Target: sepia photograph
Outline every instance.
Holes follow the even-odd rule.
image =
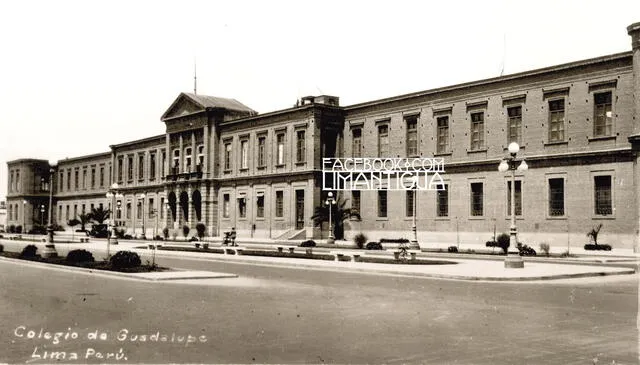
[[[640,364],[639,270],[640,259],[640,1],[584,1],[325,1],[319,2],[239,0],[133,1],[0,1],[0,364],[542,364],[607,365]]]

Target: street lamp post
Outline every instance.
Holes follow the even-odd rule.
[[[142,230],[141,239],[146,239],[145,220],[145,213],[144,209],[146,201],[145,200],[146,196],[143,192],[140,196],[140,197],[142,200],[141,206],[142,212]]]
[[[23,200],[22,220],[22,224],[21,233],[24,232],[26,232],[26,208],[27,200]]]
[[[333,197],[333,192],[328,192],[328,197],[325,203],[329,208],[329,236],[327,240],[327,243],[331,244],[335,243],[335,238],[333,234],[332,223],[332,207],[336,202],[334,198]]]
[[[44,204],[41,204],[40,208],[41,222],[41,226],[45,225],[44,224],[44,216],[45,208]]]
[[[511,171],[510,211],[511,215],[510,234],[510,247],[517,247],[517,230],[516,223],[515,200],[515,170],[522,172],[527,171],[528,167],[525,160],[522,158],[520,165],[516,167],[517,162],[516,157],[520,149],[518,143],[513,142],[509,144],[508,149],[510,156],[502,160],[499,165],[498,170],[503,173],[509,170]],[[507,249],[507,256],[505,260],[505,268],[524,268],[524,262],[519,255],[514,256],[510,256]]]
[[[121,198],[123,195],[118,192],[119,187],[117,183],[113,183],[110,188],[106,195],[107,199],[112,199],[112,205],[111,203],[112,211],[110,215],[111,217],[111,229],[107,237],[107,258],[111,257],[110,256],[110,246],[112,243],[112,235],[113,237],[113,244],[118,244],[116,234],[115,236],[116,224],[116,220],[115,215],[116,209],[116,198]]]
[[[53,234],[54,236],[53,222],[52,220],[53,200],[52,196],[53,192],[53,178],[55,170],[54,166],[51,166],[49,172],[49,181],[48,185],[49,195],[49,199],[47,227],[47,243],[42,253],[43,257],[57,257],[57,252],[55,248]]]
[[[418,179],[417,175],[414,179],[412,188],[413,194],[413,204],[412,224],[413,238],[411,242],[412,248],[419,248],[417,229],[417,188]]]

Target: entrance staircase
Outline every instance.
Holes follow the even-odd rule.
[[[276,238],[276,240],[301,240],[306,238],[306,229],[290,229]]]

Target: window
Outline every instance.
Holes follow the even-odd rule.
[[[610,215],[613,213],[612,208],[612,177],[608,175],[606,176],[594,176],[594,197],[595,215]]]
[[[184,172],[188,172],[187,173],[191,172],[192,158],[192,149],[191,147],[187,147],[186,149],[185,147],[184,166]]]
[[[447,116],[437,117],[437,153],[445,153],[449,151],[449,117]]]
[[[231,170],[231,161],[232,147],[232,143],[228,142],[224,144],[224,170]]]
[[[103,187],[104,185],[104,167],[100,167],[99,184],[100,187]]]
[[[437,193],[437,216],[440,217],[448,217],[449,209],[448,211],[449,205],[448,185],[446,183],[444,186],[444,190],[438,190]]]
[[[149,198],[148,203],[148,217],[150,218],[154,217],[155,212],[154,205],[154,198]]]
[[[522,216],[522,192],[521,181],[515,181],[515,208],[516,216]],[[507,215],[511,217],[511,181],[507,181],[507,195],[508,193],[507,202]]]
[[[14,189],[14,175],[13,171],[11,171],[10,176],[10,191],[13,191]]]
[[[277,135],[277,165],[284,165],[284,150],[285,144],[284,146],[285,140],[285,133],[281,133]]]
[[[521,145],[522,127],[522,106],[514,106],[507,108],[508,120],[508,143],[515,142]]]
[[[265,152],[266,146],[266,137],[262,136],[258,138],[258,167],[264,167],[266,164],[266,156]]]
[[[603,92],[594,94],[594,136],[611,136],[613,133],[612,102],[612,92]]]
[[[471,183],[471,216],[483,216],[483,183]]]
[[[62,216],[62,207],[63,209],[62,205],[59,205],[58,208],[58,214],[56,218],[57,221],[59,222],[61,220]]]
[[[249,154],[248,147],[249,143],[248,140],[242,140],[240,143],[240,148],[241,146],[240,153],[240,159],[241,159],[240,163],[240,168],[243,169],[248,169],[248,152]]]
[[[296,147],[296,160],[298,163],[302,163],[306,161],[306,155],[305,134],[305,130],[301,130],[296,132],[297,138]]]
[[[19,191],[20,191],[21,184],[20,177],[20,172],[18,169],[16,172],[16,190]]]
[[[378,217],[382,218],[387,217],[387,191],[384,191],[380,190],[382,191],[378,191]]]
[[[95,167],[92,167],[91,170],[91,187],[92,189],[95,188],[96,178],[96,171]]]
[[[64,172],[60,172],[59,181],[58,185],[60,193],[63,189],[64,181]]]
[[[154,180],[156,175],[156,154],[155,152],[151,152],[149,156],[149,178],[150,180]]]
[[[356,190],[352,191],[351,210],[352,215],[360,215],[361,209],[361,192]]]
[[[75,170],[74,179],[74,187],[77,191],[80,187],[79,182],[79,170],[77,169]]]
[[[548,180],[549,186],[549,216],[564,216],[564,178],[553,178]]]
[[[242,197],[237,199],[238,201],[238,212],[239,218],[246,218],[246,198],[244,197]]]
[[[161,153],[161,177],[164,177],[166,174],[166,153],[167,152],[163,151]]]
[[[378,127],[378,157],[389,157],[389,132],[388,125],[383,125]]]
[[[133,179],[133,175],[134,163],[133,156],[129,156],[127,159],[127,173],[128,181],[132,181]]]
[[[136,216],[138,220],[141,219],[142,219],[143,213],[143,202],[142,200],[138,200],[137,204],[136,213],[137,213]]]
[[[471,114],[471,131],[470,150],[479,150],[484,148],[484,112],[477,112]]]
[[[258,196],[256,202],[256,217],[261,218],[265,217],[264,216],[264,196],[262,195],[260,196]]]
[[[229,218],[230,214],[229,210],[230,200],[230,195],[228,194],[224,194],[223,197],[223,217],[225,218]]]
[[[412,217],[414,216],[415,192],[414,190],[407,190],[406,193],[406,217]]]
[[[144,154],[139,154],[138,157],[138,179],[140,180],[144,179]]]
[[[159,209],[159,217],[160,219],[164,219],[164,212],[166,208],[165,205],[165,199],[166,198],[162,197],[160,199],[160,205],[158,211]]]
[[[276,200],[275,205],[275,216],[278,217],[283,217],[283,213],[284,197],[283,191],[276,191],[276,195],[275,200]]]
[[[362,156],[362,129],[358,128],[352,130],[352,157],[357,158],[363,157]]]
[[[68,171],[67,169],[67,191],[71,190],[71,175],[72,173],[70,168]]]
[[[202,170],[204,166],[204,156],[205,158],[204,149],[204,145],[201,145],[197,147],[197,171],[202,171]]]
[[[131,219],[132,206],[131,202],[127,202],[126,206],[126,210],[125,215],[126,213],[126,219]]]
[[[123,179],[123,158],[121,157],[119,158],[118,159],[118,182],[121,183],[122,183]]]
[[[83,169],[82,180],[82,188],[85,189],[87,188],[87,170],[85,169]]]
[[[549,142],[557,142],[564,141],[564,122],[565,108],[564,99],[558,99],[549,101]]]
[[[70,206],[68,205],[66,205],[66,213],[65,220],[68,221],[70,220]]]
[[[81,207],[81,213],[84,215],[86,212],[86,208],[85,204],[82,204]]]
[[[179,173],[180,163],[180,151],[179,149],[175,149],[173,152],[173,174],[175,174]]]
[[[77,204],[74,204],[73,215],[73,216],[75,219],[78,215],[78,211],[77,207],[78,208]]]
[[[411,116],[405,118],[406,125],[407,129],[406,140],[406,150],[407,156],[418,156],[418,135],[417,130],[418,120],[417,116]]]

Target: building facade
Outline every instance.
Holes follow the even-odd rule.
[[[636,247],[640,225],[640,170],[638,163],[640,144],[640,23],[626,28],[632,39],[632,51],[526,72],[341,107],[336,96],[305,97],[291,108],[260,115],[237,100],[182,93],[161,117],[167,132],[162,135],[111,146],[110,152],[59,161],[54,176],[55,221],[64,222],[97,205],[114,208],[106,194],[113,183],[119,184],[115,210],[117,225],[136,235],[153,235],[166,226],[173,231],[203,223],[209,235],[216,236],[233,226],[241,237],[268,238],[316,238],[324,235],[311,218],[327,197],[321,185],[322,157],[440,157],[445,159],[444,191],[365,191],[339,192],[337,197],[359,214],[346,222],[346,238],[363,231],[370,239],[409,237],[415,220],[421,246],[434,242],[483,242],[492,238],[494,231],[507,233],[510,220],[510,190],[515,189],[515,215],[522,242],[584,245],[587,232],[595,225],[603,223],[602,240],[616,247]],[[29,226],[42,219],[37,213],[46,202],[49,164],[39,160],[18,160],[9,162],[8,224]],[[518,155],[527,161],[529,170],[518,174],[512,188],[510,174],[497,171],[511,141],[522,146]]]

